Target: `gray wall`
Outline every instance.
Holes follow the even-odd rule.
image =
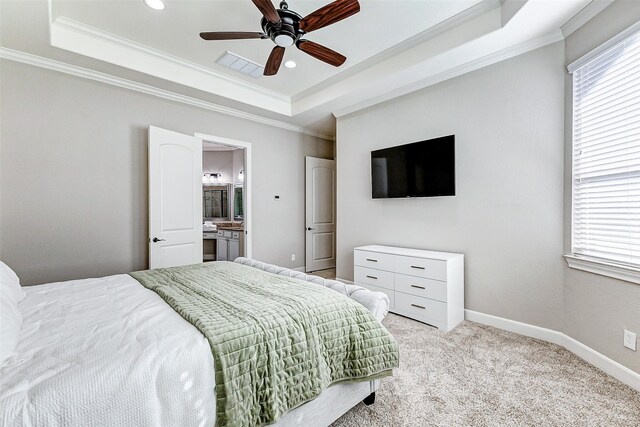
[[[235,184],[242,184],[245,182],[239,179],[239,173],[244,170],[244,150],[235,150],[232,155],[233,159],[232,158],[233,168],[233,178],[231,182]]]
[[[112,274],[147,268],[148,259],[147,152],[147,128],[152,125],[188,134],[199,132],[251,142],[253,146],[253,230],[254,258],[290,267],[303,266],[304,255],[304,156],[333,158],[334,144],[308,136],[220,114],[107,85],[9,61],[3,59],[0,63],[1,81],[0,187],[2,260],[15,269],[25,284]],[[290,262],[291,253],[297,254],[297,262]],[[282,197],[277,203],[273,199],[274,193]]]
[[[221,173],[224,182],[234,182],[234,151],[203,151],[203,173]],[[241,153],[242,153],[242,150],[237,150]]]
[[[366,244],[381,244],[465,253],[466,259],[465,308],[558,330],[562,327],[563,230],[564,53],[562,43],[557,43],[339,119],[337,125],[338,257],[337,276],[352,280],[353,247]],[[370,150],[441,136],[456,134],[456,197],[374,200],[371,196],[370,171]]]
[[[628,329],[640,334],[640,285],[568,268],[565,264],[564,297],[564,332],[568,335],[612,359],[640,373],[640,353],[626,349],[623,345],[623,329]],[[640,20],[640,2],[632,1],[617,1],[565,40],[566,65],[574,61]],[[566,74],[566,95],[565,178],[565,253],[570,253],[571,211],[572,83],[570,74]]]

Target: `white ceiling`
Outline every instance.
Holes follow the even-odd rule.
[[[261,14],[250,0],[165,0],[166,8],[160,12],[147,7],[142,0],[128,0],[124,1],[104,0],[81,1],[55,0],[54,18],[64,17],[158,50],[287,96],[292,96],[317,84],[469,8],[483,0],[362,0],[360,12],[342,21],[309,34],[305,38],[327,46],[347,56],[347,63],[337,68],[316,60],[292,46],[286,49],[285,60],[294,59],[298,65],[295,69],[282,68],[276,76],[255,79],[216,64],[216,60],[227,50],[264,65],[274,44],[271,40],[203,41],[198,35],[201,31],[262,31],[260,24]],[[289,8],[304,16],[327,4],[331,0],[290,0]]]
[[[341,68],[335,68],[308,56],[294,47],[288,47],[284,59],[294,59],[299,65],[294,69],[282,68],[276,76],[253,79],[214,63],[226,49],[263,65],[273,45],[270,40],[202,41],[197,34],[202,31],[259,31],[260,14],[250,0],[166,0],[166,9],[158,12],[149,8],[141,0],[0,0],[0,57],[63,70],[69,63],[77,76],[101,72],[99,80],[109,82],[110,76],[118,77],[120,86],[141,84],[187,97],[193,106],[202,100],[208,108],[323,137],[335,135],[335,116],[344,115],[560,40],[609,4],[613,0],[360,0],[361,12],[347,19],[309,34],[307,38],[338,51],[349,58]],[[290,0],[289,7],[304,16],[330,1]]]

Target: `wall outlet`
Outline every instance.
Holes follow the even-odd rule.
[[[637,336],[636,333],[626,330],[624,330],[624,346],[634,351],[636,351]]]
[[[292,254],[291,257],[291,261],[295,261],[296,259],[296,258],[295,254]]]

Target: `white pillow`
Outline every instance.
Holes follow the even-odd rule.
[[[24,298],[24,292],[20,284],[19,278],[13,270],[7,266],[4,262],[0,261],[0,291],[4,291],[13,303],[17,304],[19,302]]]
[[[16,303],[12,302],[6,291],[0,289],[0,365],[14,353],[18,342],[20,329],[22,324],[22,316]]]

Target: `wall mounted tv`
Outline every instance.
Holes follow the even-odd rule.
[[[455,196],[455,134],[443,137],[377,150],[371,152],[372,198],[380,198],[434,197],[441,196]]]

